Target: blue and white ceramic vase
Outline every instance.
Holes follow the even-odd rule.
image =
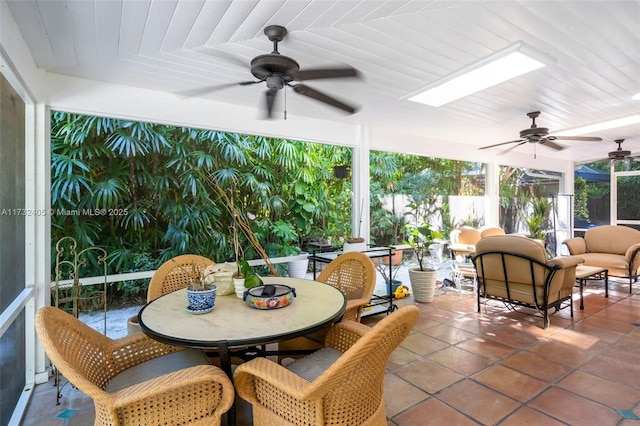
[[[215,303],[217,288],[214,284],[203,290],[193,290],[191,287],[187,288],[187,295],[189,306],[187,307],[187,311],[193,313],[203,313],[211,311],[215,307]]]

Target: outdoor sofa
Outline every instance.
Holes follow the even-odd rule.
[[[585,260],[584,265],[605,268],[610,276],[629,278],[629,290],[631,294],[633,282],[637,282],[640,268],[640,231],[626,226],[609,225],[592,228],[586,231],[583,237],[576,237],[565,240],[563,244],[568,248],[570,254],[580,256]]]

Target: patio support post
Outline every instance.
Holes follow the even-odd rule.
[[[353,150],[352,159],[352,186],[353,190],[352,207],[352,225],[353,235],[365,238],[366,244],[370,243],[370,210],[369,201],[370,197],[369,184],[369,159],[370,149],[369,132],[367,126],[359,126],[357,138],[357,143]]]

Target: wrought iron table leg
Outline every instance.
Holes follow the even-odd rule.
[[[231,357],[229,349],[225,344],[219,346],[218,350],[218,354],[220,359],[220,364],[223,371],[228,376],[231,381],[233,378],[231,363]],[[236,426],[236,410],[237,406],[236,402],[236,398],[234,395],[234,400],[232,406],[226,414],[227,418],[227,426]]]

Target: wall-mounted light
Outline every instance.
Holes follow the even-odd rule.
[[[553,61],[534,51],[521,42],[512,45],[450,75],[432,83],[405,97],[405,99],[437,107],[493,86],[542,67]]]
[[[343,166],[334,166],[334,177],[341,179],[347,178],[350,167],[345,165]]]

